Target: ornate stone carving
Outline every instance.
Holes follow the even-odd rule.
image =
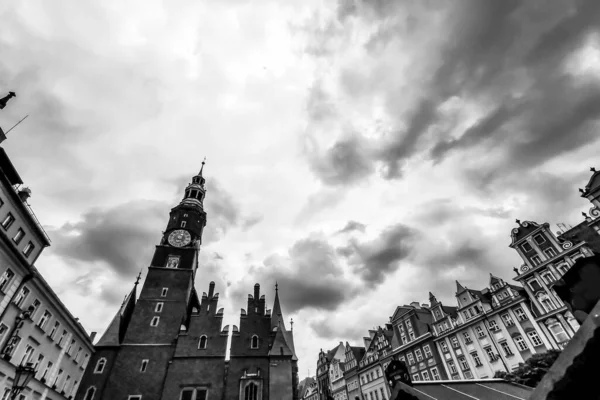
[[[569,241],[567,241],[562,244],[563,249],[568,249],[572,247],[573,245],[573,243]]]

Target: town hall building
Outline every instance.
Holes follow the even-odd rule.
[[[219,293],[215,293],[215,282],[209,282],[208,291],[199,296],[195,288],[195,281],[202,234],[207,218],[203,205],[206,189],[201,169],[186,188],[183,200],[171,210],[167,227],[160,242],[157,246],[139,296],[136,301],[138,281],[134,286],[105,332],[95,346],[95,351],[83,378],[75,400],[298,400],[298,369],[292,330],[287,329],[284,322],[277,289],[272,310],[267,309],[265,296],[260,294],[260,285],[256,283],[253,293],[248,295],[247,308],[241,311],[239,329],[236,325],[222,327],[223,308],[218,308]],[[229,335],[231,339],[229,361],[226,357]]]

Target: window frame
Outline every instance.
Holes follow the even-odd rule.
[[[16,245],[20,244],[20,243],[26,235],[24,230],[20,227],[19,228],[17,232],[13,237],[12,239],[13,241]]]
[[[438,381],[436,380],[441,380],[441,377],[437,368],[438,367],[433,367],[429,370],[431,371],[432,379],[433,380]],[[435,370],[435,374],[434,372]]]
[[[94,400],[95,395],[96,391],[96,387],[94,386],[89,386],[84,395],[83,400]],[[92,392],[90,397],[89,395],[90,389]]]
[[[447,363],[449,367],[451,374],[456,374],[458,372],[456,368],[456,366],[453,360],[449,360]]]
[[[153,316],[151,320],[150,325],[152,327],[156,327],[158,326],[160,321],[160,317],[158,316]]]
[[[523,321],[528,320],[528,318],[525,312],[522,307],[515,307],[517,308],[513,309],[518,321]]]
[[[433,355],[429,344],[427,344],[423,346],[423,350],[425,357],[425,358],[429,358]]]
[[[155,307],[155,312],[159,313],[162,312],[163,306],[164,308],[164,302],[157,302],[157,303]]]
[[[513,342],[516,344],[517,348],[520,352],[529,350],[529,348],[524,338],[520,335],[515,335],[513,338]]]
[[[260,347],[260,343],[258,335],[254,334],[255,335],[252,335],[250,343],[250,348],[253,349],[257,349]],[[256,345],[255,343],[256,341]]]
[[[5,231],[8,231],[12,225],[15,221],[16,220],[12,212],[8,212],[5,218],[0,225],[1,226],[3,227]]]
[[[148,370],[147,369],[149,363],[149,359],[143,359],[141,362],[140,369],[140,373],[144,373]]]
[[[547,242],[546,238],[540,233],[539,233],[535,235],[534,234],[533,239],[536,244],[540,245]],[[536,239],[541,238],[542,240],[541,242]]]
[[[30,240],[24,248],[22,252],[23,253],[25,257],[29,257],[35,249],[35,244],[31,241]]]
[[[477,351],[475,351],[471,353],[470,354],[472,358],[475,363],[475,366],[478,367],[483,366],[483,362],[482,364],[481,359],[479,356]]]
[[[4,293],[6,288],[10,285],[15,277],[15,275],[14,271],[10,268],[6,268],[0,277],[1,282],[3,283],[0,283],[0,292]]]
[[[105,368],[107,361],[108,360],[104,357],[101,357],[97,362],[95,367],[94,368],[93,374],[102,374]]]
[[[161,291],[161,297],[167,297],[168,292],[168,288],[167,287],[163,287]]]
[[[538,266],[542,264],[542,262],[541,257],[537,254],[533,255],[532,255],[530,259],[533,265],[537,267]]]
[[[525,242],[520,246],[522,250],[526,253],[527,253],[533,250],[533,246],[527,242]],[[526,247],[527,245],[529,248],[528,250]]]
[[[558,255],[557,251],[553,248],[551,247],[549,247],[545,249],[544,248],[543,252],[550,260]],[[555,253],[553,254],[548,254],[548,252]]]
[[[198,345],[198,349],[206,349],[207,347],[207,343],[208,339],[207,335],[202,335],[199,339]],[[204,339],[204,346],[202,346],[202,339]]]
[[[532,330],[525,332],[532,343],[534,347],[538,347],[544,345],[544,344],[539,334],[535,330]],[[540,342],[538,343],[540,344],[536,344],[536,341]]]

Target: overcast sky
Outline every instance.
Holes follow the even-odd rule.
[[[487,286],[490,272],[510,282],[520,258],[508,245],[515,218],[551,223],[577,224],[591,205],[578,195],[598,161],[600,98],[600,1],[569,1],[279,0],[188,0],[33,1],[0,3],[0,95],[12,90],[18,94],[0,114],[0,124],[6,130],[26,114],[30,117],[11,133],[3,145],[32,192],[31,203],[53,241],[36,265],[88,331],[103,331],[131,287],[140,268],[145,273],[170,211],[206,155],[208,221],[195,288],[202,294],[214,279],[227,324],[239,324],[239,314],[257,281],[272,305],[275,280],[279,282],[285,318],[293,317],[301,378],[315,372],[317,352],[347,340],[358,346],[371,327],[385,324],[397,305],[427,301],[430,290],[448,305],[454,305],[455,278],[472,289]]]

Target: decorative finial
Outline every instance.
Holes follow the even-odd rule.
[[[202,164],[199,174],[199,176],[202,176],[204,166],[206,162],[206,157],[204,157],[204,158],[201,164]]]
[[[522,222],[518,219],[514,220],[516,221],[516,223],[520,225],[521,223]]]
[[[278,291],[278,283],[276,280],[275,289],[277,293]]]
[[[592,172],[596,172],[596,169],[593,167],[591,167],[590,170]]]
[[[12,92],[11,90],[11,92],[0,100],[0,109],[4,109],[9,99],[16,96],[15,92]]]
[[[141,277],[142,272],[141,268],[140,271],[136,279],[135,284],[136,285],[138,285],[139,282]]]
[[[293,327],[294,321],[293,323],[293,318],[290,318],[291,331],[292,330],[293,332]]]
[[[515,267],[513,267],[513,271],[518,275],[518,269]]]
[[[588,215],[584,212],[580,213],[583,214],[581,215],[585,217],[583,218],[588,218]]]
[[[580,193],[584,194],[585,192],[583,189],[579,188]]]

